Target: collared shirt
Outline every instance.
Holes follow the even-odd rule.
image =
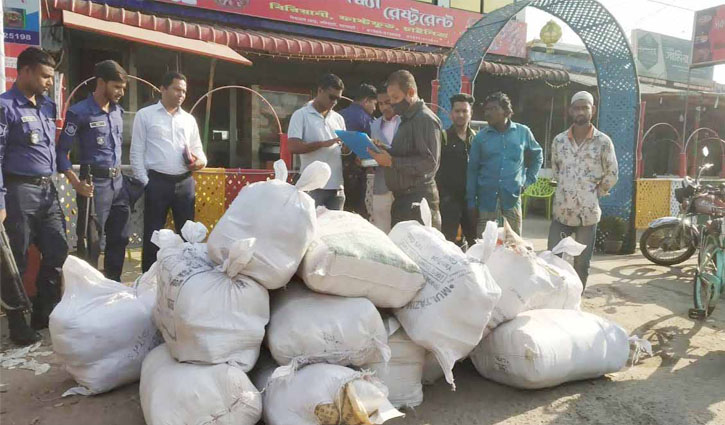
[[[486,126],[473,139],[469,154],[469,161],[467,173],[467,182],[466,197],[470,208],[478,207],[479,211],[486,212],[495,212],[498,202],[502,210],[508,210],[518,206],[523,188],[534,183],[543,161],[542,149],[527,126],[509,121],[509,126],[503,133],[491,126]]]
[[[342,116],[336,112],[331,110],[324,116],[316,110],[311,101],[293,113],[288,128],[288,137],[298,139],[305,143],[324,141],[338,138],[334,130],[346,130],[345,122]],[[323,189],[343,189],[343,182],[341,152],[341,146],[335,145],[331,147],[325,147],[308,153],[300,154],[301,172],[314,161],[326,162],[331,168],[331,177]]]
[[[446,131],[446,136],[441,151],[440,167],[436,177],[437,184],[441,197],[447,196],[451,196],[457,199],[461,199],[465,196],[466,186],[468,157],[472,139],[477,135],[469,126],[466,131],[465,141],[460,138],[454,126],[452,126]]]
[[[390,120],[386,120],[383,115],[374,120],[371,125],[371,137],[380,141],[388,147],[390,147],[401,121],[400,116],[396,115]],[[373,194],[380,195],[390,192],[385,183],[384,167],[376,167],[374,181]]]
[[[339,112],[345,121],[346,129],[350,131],[357,131],[366,133],[369,137],[371,134],[371,124],[373,120],[372,116],[366,112],[362,106],[356,103],[352,103],[351,105]]]
[[[410,107],[401,117],[401,123],[396,134],[391,147],[388,151],[392,158],[392,167],[385,167],[385,180],[388,187],[394,194],[404,194],[417,189],[423,188],[434,183],[434,179],[439,166],[440,154],[443,132],[441,123],[437,116],[425,105],[422,99],[410,106]]]
[[[80,101],[69,108],[66,117],[64,129],[60,136],[57,148],[57,163],[60,173],[70,169],[72,165],[69,159],[70,152],[76,140],[80,141],[79,164],[101,167],[115,168],[121,166],[123,121],[123,108],[119,105],[112,102],[109,106],[109,111],[105,112],[97,103],[91,94],[87,99]]]
[[[0,208],[5,208],[4,196],[6,192],[2,174],[13,174],[27,176],[49,176],[56,172],[55,122],[56,114],[56,105],[51,99],[44,95],[36,96],[36,105],[30,102],[14,84],[11,89],[0,95]]]
[[[618,180],[618,166],[614,147],[610,138],[592,125],[589,133],[581,144],[576,143],[571,128],[556,136],[552,144],[551,158],[554,177],[557,183],[553,204],[553,214],[555,219],[563,224],[571,226],[588,226],[598,223],[601,217],[601,212],[598,197],[606,196]]]
[[[198,126],[194,117],[179,107],[174,114],[170,114],[160,102],[141,109],[137,112],[134,120],[130,153],[131,166],[136,177],[144,184],[148,183],[148,170],[171,175],[180,175],[189,171],[183,157],[186,146],[205,166],[207,161],[199,134]]]

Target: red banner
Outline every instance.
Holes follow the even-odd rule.
[[[692,62],[692,67],[708,66],[718,64],[725,63],[725,5],[720,6],[696,12],[695,17]]]
[[[156,0],[163,2],[202,8],[318,27],[400,40],[412,43],[419,43],[445,47],[452,47],[463,32],[481,18],[480,14],[432,5],[410,0],[279,0],[275,1],[263,0]],[[526,57],[525,46],[526,29],[523,23],[523,32],[519,23],[507,27],[509,34],[493,53],[516,51],[516,56]],[[520,47],[511,48],[511,44],[524,46],[523,54]]]

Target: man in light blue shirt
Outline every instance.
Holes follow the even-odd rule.
[[[341,154],[341,142],[334,131],[346,129],[343,117],[332,109],[341,98],[344,85],[341,79],[333,74],[325,74],[318,80],[316,97],[310,102],[293,113],[288,127],[289,149],[291,153],[299,155],[301,163],[301,171],[315,161],[326,162],[331,168],[331,177],[323,188],[311,191],[308,194],[315,200],[316,206],[323,206],[332,210],[342,210],[345,202]]]
[[[477,234],[481,235],[487,221],[497,220],[501,217],[506,219],[514,231],[521,235],[522,231],[521,195],[526,187],[534,183],[543,161],[542,149],[527,126],[510,121],[513,112],[510,100],[507,95],[497,92],[487,97],[484,103],[484,114],[489,126],[482,129],[473,139],[469,155],[466,195],[468,206],[478,218]]]

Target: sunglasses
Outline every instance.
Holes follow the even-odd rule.
[[[332,94],[328,94],[329,100],[333,102],[337,102],[341,100],[341,96],[339,96]]]

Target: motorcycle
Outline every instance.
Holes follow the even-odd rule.
[[[699,244],[701,232],[697,222],[708,221],[714,218],[725,216],[725,186],[715,187],[700,184],[700,179],[703,172],[711,168],[714,164],[704,164],[699,169],[695,181],[687,176],[683,178],[682,187],[675,189],[675,197],[680,206],[680,212],[677,217],[665,217],[654,220],[640,238],[640,250],[646,258],[656,264],[667,266],[678,264],[687,260],[695,253]]]

